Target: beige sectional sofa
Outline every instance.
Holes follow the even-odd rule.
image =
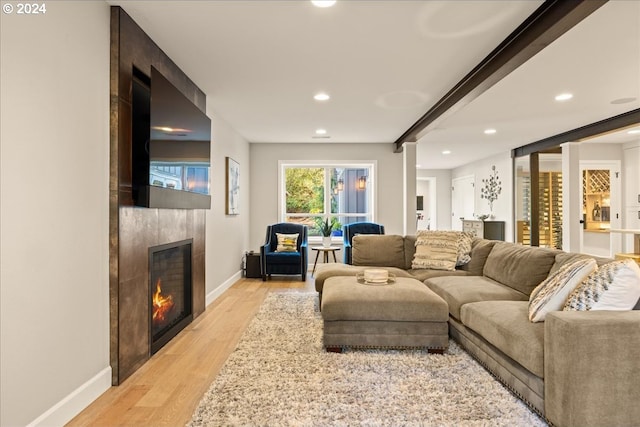
[[[372,266],[386,268],[397,276],[417,278],[447,302],[449,309],[449,334],[496,377],[531,407],[551,423],[560,426],[607,426],[640,425],[640,310],[622,312],[606,311],[557,311],[549,313],[544,322],[532,323],[528,317],[529,297],[534,288],[564,264],[585,256],[560,251],[478,239],[473,240],[470,262],[454,271],[430,270],[411,270],[411,263],[415,249],[415,236],[355,236],[353,250],[353,265],[329,264],[322,266],[316,274],[316,289],[321,297],[324,280],[334,276],[349,276]],[[597,259],[599,265],[611,260]]]

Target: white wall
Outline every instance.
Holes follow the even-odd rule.
[[[244,252],[249,249],[250,199],[249,185],[251,173],[249,158],[249,144],[214,111],[209,110],[208,115],[212,120],[212,149],[211,184],[212,204],[211,209],[207,211],[206,226],[206,291],[208,304],[241,277],[241,265]],[[225,188],[226,176],[225,157],[230,157],[240,164],[240,188],[239,215],[225,215]]]
[[[377,193],[376,202],[377,208],[375,221],[384,225],[386,234],[403,234],[403,154],[394,153],[392,144],[333,144],[329,143],[307,144],[273,144],[260,143],[250,145],[251,178],[249,183],[250,189],[251,219],[250,232],[250,249],[257,250],[263,244],[267,225],[278,222],[278,160],[336,160],[377,160]]]
[[[4,426],[24,425],[37,420],[46,425],[61,425],[110,385],[109,350],[108,228],[109,220],[109,7],[105,2],[48,1],[46,15],[24,16],[3,13],[0,19],[1,58],[0,209],[0,331],[0,424]],[[76,394],[81,385],[87,388]]]
[[[487,200],[480,197],[483,186],[482,179],[488,179],[492,172],[492,166],[495,165],[501,182],[502,191],[493,205],[493,212],[495,216],[494,221],[505,221],[505,240],[510,242],[514,241],[513,216],[513,164],[509,152],[484,159],[456,168],[451,171],[451,179],[471,175],[475,176],[475,209],[477,214],[489,213],[489,206]]]
[[[580,160],[590,160],[594,161],[601,160],[621,160],[623,152],[622,149],[622,144],[610,143],[580,143]]]

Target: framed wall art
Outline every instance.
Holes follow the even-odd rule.
[[[239,192],[240,188],[239,181],[239,165],[236,161],[229,157],[226,157],[226,206],[225,213],[228,215],[239,215]]]

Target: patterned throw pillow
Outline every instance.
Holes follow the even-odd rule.
[[[422,230],[417,233],[416,244],[416,249],[412,264],[413,269],[455,270],[460,257],[468,256],[471,249],[471,239],[464,237],[460,235],[465,234],[469,234],[456,231],[434,231]]]
[[[458,244],[457,259],[456,266],[461,266],[466,264],[470,262],[471,258],[470,254],[472,248],[472,244],[474,237],[473,233],[469,232],[458,232]]]
[[[633,309],[640,297],[640,267],[632,260],[610,262],[603,265],[595,272],[591,274],[570,294],[564,307],[564,311],[612,310],[624,311]]]
[[[297,252],[297,240],[299,235],[298,233],[292,234],[286,234],[276,233],[277,239],[277,245],[276,252]]]
[[[530,297],[529,310],[528,310],[530,322],[544,322],[547,312],[562,310],[569,294],[586,278],[598,268],[595,259],[582,259],[577,261],[568,263],[562,266],[534,289]]]

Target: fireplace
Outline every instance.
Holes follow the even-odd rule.
[[[192,301],[192,276],[191,261],[193,238],[182,241],[166,244],[149,248],[149,320],[150,354],[154,354],[193,320]]]

